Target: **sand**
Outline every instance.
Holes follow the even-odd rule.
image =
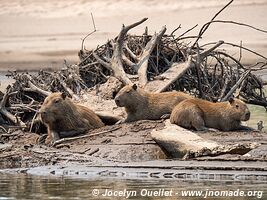
[[[117,35],[121,27],[122,23],[127,24],[135,22],[147,16],[149,20],[140,26],[132,30],[131,33],[141,34],[147,25],[149,28],[149,32],[153,34],[155,31],[159,31],[163,25],[166,25],[169,33],[182,23],[182,28],[177,31],[177,36],[196,24],[200,24],[193,34],[197,32],[203,24],[213,17],[214,13],[218,11],[226,1],[213,5],[214,1],[194,1],[190,4],[184,0],[179,3],[173,0],[160,2],[154,1],[126,1],[124,0],[119,3],[109,0],[105,0],[100,2],[92,0],[88,1],[77,1],[69,0],[54,2],[56,1],[37,1],[29,0],[25,1],[19,0],[15,0],[11,2],[0,0],[0,71],[15,70],[37,70],[43,68],[48,68],[54,70],[62,67],[64,58],[71,63],[79,62],[77,54],[81,47],[81,40],[88,32],[92,31],[93,28],[89,12],[93,12],[97,29],[98,31],[91,36],[86,41],[86,49],[92,49]],[[267,48],[267,34],[255,31],[248,28],[222,24],[213,24],[205,34],[202,43],[213,41],[223,40],[239,44],[241,40],[244,46],[248,47],[266,56]],[[219,19],[240,21],[267,30],[266,16],[265,12],[267,9],[267,1],[248,1],[237,1],[220,15]],[[258,57],[250,54],[243,54],[243,62],[252,63],[258,61]],[[238,56],[239,49],[231,49],[236,56]]]

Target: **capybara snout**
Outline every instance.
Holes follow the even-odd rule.
[[[115,98],[115,102],[117,106],[122,107],[124,106],[122,105],[121,104],[121,103],[119,99],[120,98]]]
[[[250,112],[246,104],[242,101],[238,99],[236,99],[230,98],[229,100],[230,104],[232,107],[232,109],[229,109],[232,114],[235,118],[235,119],[243,121],[248,121],[250,118]]]
[[[48,123],[49,121],[49,117],[48,119],[49,113],[48,115],[47,108],[43,105],[42,105],[39,111],[39,112],[41,119],[44,123]]]
[[[48,116],[46,111],[44,110],[40,110],[39,113],[41,117],[41,120],[46,123],[48,122],[47,117]]]
[[[244,121],[248,121],[250,118],[250,111],[247,111],[246,115],[245,113],[245,117]]]
[[[241,118],[241,121],[248,121],[250,118],[250,111],[247,109],[245,113]]]

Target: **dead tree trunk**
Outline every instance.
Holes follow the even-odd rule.
[[[147,44],[145,47],[137,65],[139,80],[139,85],[144,88],[146,85],[148,81],[147,78],[147,71],[149,59],[150,56],[155,47],[160,41],[163,35],[166,31],[167,30],[165,26],[164,26],[160,32],[157,34],[156,32],[154,35],[151,39]]]
[[[117,38],[114,46],[114,50],[110,63],[108,63],[102,60],[95,54],[94,55],[95,58],[105,67],[112,72],[113,75],[126,85],[127,84],[131,84],[132,82],[128,77],[123,68],[123,64],[122,60],[123,56],[123,53],[122,48],[123,50],[125,36],[126,36],[129,30],[139,25],[148,19],[149,18],[145,18],[141,20],[128,26],[122,26],[122,29],[119,34]]]

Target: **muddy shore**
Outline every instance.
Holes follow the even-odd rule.
[[[233,170],[266,172],[267,154],[267,134],[263,132],[215,132],[197,133],[201,137],[218,142],[220,144],[245,144],[253,142],[261,145],[244,155],[234,154],[227,154],[214,157],[208,156],[203,156],[187,161],[182,159],[168,160],[168,153],[159,147],[151,137],[150,133],[152,129],[160,129],[164,126],[162,121],[141,121],[128,124],[115,125],[95,130],[87,134],[88,138],[83,138],[61,144],[55,148],[36,144],[37,135],[32,133],[15,132],[9,135],[3,133],[0,138],[0,149],[1,153],[0,160],[0,168],[26,168],[29,172],[34,173],[34,167],[37,167],[36,170],[41,169],[41,173],[48,175],[50,173],[60,173],[61,166],[71,166],[77,166],[77,172],[84,167],[98,167],[103,168],[107,167],[134,168],[159,168],[170,166],[170,168],[190,170],[202,169],[207,170]],[[101,131],[108,131],[97,136],[90,137],[89,135]],[[37,168],[41,166],[48,166],[46,167]],[[33,168],[32,172],[29,168]],[[266,179],[267,175],[263,175]]]

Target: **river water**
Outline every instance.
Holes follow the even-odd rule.
[[[265,199],[267,192],[266,182],[234,181],[207,181],[173,180],[136,180],[130,179],[126,180],[108,179],[100,179],[96,180],[92,179],[82,179],[63,177],[33,176],[21,174],[0,174],[1,179],[0,184],[0,200],[17,199],[28,199],[32,200],[41,199],[62,199],[66,200],[79,199],[127,199],[126,191],[130,192],[130,199],[189,199],[184,197],[189,190],[194,197],[191,199],[205,199],[207,193],[207,199],[240,199],[244,200],[259,199]],[[118,190],[123,192],[119,193],[124,196],[119,196]],[[241,196],[242,191],[246,196],[242,197]],[[227,196],[218,197],[218,195],[229,195]],[[192,191],[199,191],[193,195]],[[109,196],[102,196],[107,194]],[[165,193],[162,192],[164,189]]]

